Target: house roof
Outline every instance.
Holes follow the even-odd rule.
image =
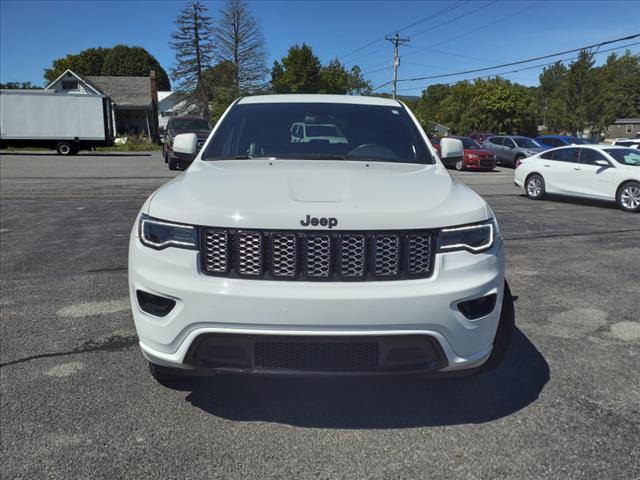
[[[614,123],[617,124],[630,124],[640,123],[640,118],[617,118]]]
[[[115,104],[120,107],[148,107],[151,103],[151,96],[150,77],[112,76],[87,76],[83,78],[91,85],[110,97]]]
[[[74,77],[79,81],[84,83],[88,85],[88,87],[96,93],[96,94],[103,95],[105,94],[97,89],[92,85],[88,84],[87,80],[70,69],[66,69],[63,73],[59,75],[56,79],[49,83],[43,90],[48,90],[52,89],[53,85],[54,85],[65,76],[70,75]]]

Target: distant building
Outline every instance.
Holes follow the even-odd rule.
[[[615,122],[607,127],[605,134],[607,139],[626,138],[635,138],[640,132],[640,118],[617,118]]]
[[[179,92],[167,91],[158,91],[158,124],[161,131],[165,130],[170,117],[190,113],[192,109],[187,107],[185,100],[180,98]]]
[[[110,100],[112,105],[114,130],[118,136],[143,135],[156,141],[158,137],[158,93],[156,83],[155,72],[151,71],[149,77],[107,76],[81,76],[68,69],[44,89],[71,94],[88,95],[106,95]]]

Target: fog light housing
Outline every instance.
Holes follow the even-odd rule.
[[[156,295],[141,290],[137,290],[136,293],[138,304],[143,311],[151,315],[159,317],[164,317],[173,309],[176,304],[176,301],[172,299]]]
[[[472,320],[480,318],[490,314],[495,307],[497,295],[495,293],[483,297],[459,303],[458,308],[463,315],[468,319]]]

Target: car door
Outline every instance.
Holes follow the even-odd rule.
[[[514,159],[516,155],[517,151],[517,146],[514,140],[507,137],[503,137],[503,143],[501,153],[502,154],[503,162],[510,165],[514,164]]]
[[[574,167],[574,187],[577,194],[596,198],[607,199],[611,199],[615,197],[614,186],[616,167],[600,152],[594,148],[579,148],[579,161]],[[607,165],[600,165],[595,162],[604,161]]]
[[[574,169],[578,164],[578,148],[560,148],[542,154],[543,162],[543,169],[542,173],[545,180],[546,189],[549,193],[574,194],[575,175],[576,171]]]
[[[501,162],[502,146],[503,137],[489,137],[484,143],[484,147],[492,152],[496,155],[497,162],[499,163]]]

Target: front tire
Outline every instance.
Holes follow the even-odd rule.
[[[505,279],[501,314],[497,330],[494,339],[492,352],[486,362],[480,368],[479,373],[488,372],[495,369],[501,362],[509,348],[515,327],[515,310],[513,301],[513,297],[508,284]]]
[[[619,208],[624,211],[635,213],[640,212],[640,183],[632,181],[623,184],[618,190],[616,197],[616,201]]]
[[[169,155],[168,164],[168,166],[169,170],[178,170],[178,163],[177,159],[173,158],[172,159]]]
[[[527,179],[525,183],[525,189],[527,196],[531,199],[535,200],[539,200],[543,198],[545,194],[545,185],[544,180],[542,176],[538,174],[531,174]]]

